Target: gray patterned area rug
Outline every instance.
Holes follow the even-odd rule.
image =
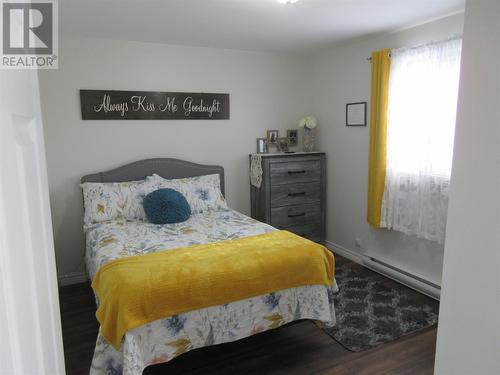
[[[438,302],[355,263],[341,257],[336,257],[336,272],[335,276],[339,287],[339,292],[334,296],[337,324],[334,328],[322,328],[325,332],[350,351],[356,352],[366,350],[386,342],[394,340],[402,336],[436,324],[438,320]]]

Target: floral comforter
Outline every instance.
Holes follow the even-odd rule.
[[[336,291],[337,285],[332,287],[320,286],[306,286],[284,290],[260,296],[197,310],[169,317],[152,322],[127,332],[120,350],[114,349],[102,335],[98,335],[94,356],[90,370],[90,374],[116,374],[139,375],[149,365],[166,362],[192,349],[233,341],[301,319],[311,319],[320,321],[327,325],[335,325],[335,316],[332,293]],[[131,222],[117,221],[97,224],[86,228],[86,262],[91,280],[101,266],[114,259],[197,244],[213,242],[265,233],[276,229],[232,210],[206,212],[193,215],[187,222],[165,225],[158,225],[136,221]]]

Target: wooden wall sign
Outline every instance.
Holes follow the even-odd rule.
[[[81,111],[83,120],[179,120],[200,119],[211,120],[229,119],[229,94],[207,93],[165,92],[131,91],[103,90],[80,90]]]

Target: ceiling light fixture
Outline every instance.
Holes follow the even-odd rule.
[[[279,3],[284,4],[292,4],[297,2],[300,0],[275,0]]]

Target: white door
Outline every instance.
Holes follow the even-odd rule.
[[[500,124],[500,2],[496,0],[468,0],[466,5],[459,95],[445,245],[442,286],[437,342],[435,375],[500,375],[500,181]]]
[[[39,374],[56,375],[65,373],[58,295],[56,271],[51,222],[45,154],[39,95],[37,71],[27,71],[0,70],[0,374]]]

